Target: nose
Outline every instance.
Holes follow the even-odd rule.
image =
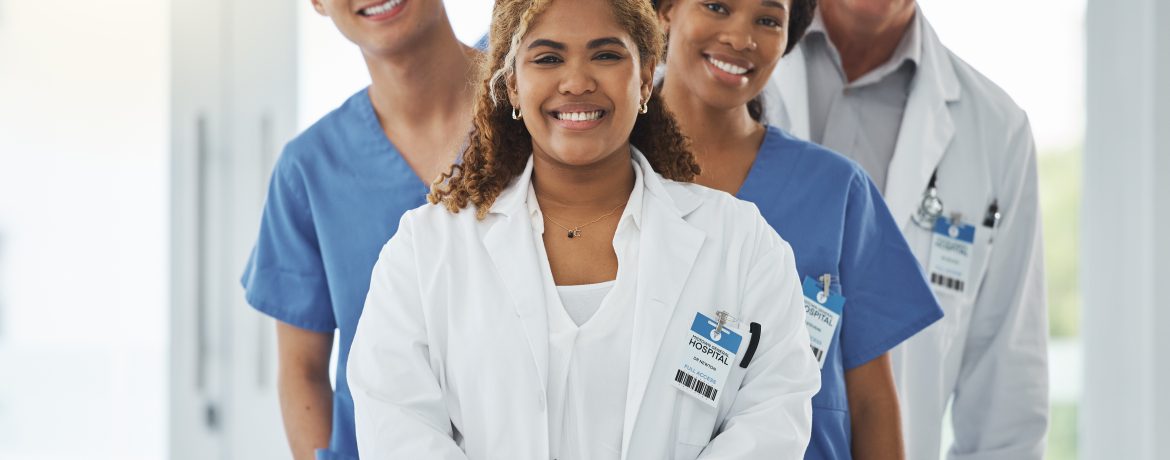
[[[735,28],[731,30],[725,30],[720,36],[720,42],[725,44],[737,51],[754,51],[758,45],[751,33],[746,30],[748,28]]]
[[[597,87],[597,83],[594,77],[591,73],[588,65],[574,64],[565,66],[565,72],[562,76],[558,89],[561,94],[578,96],[594,92]]]

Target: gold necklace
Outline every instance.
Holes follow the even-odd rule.
[[[605,214],[587,223],[570,228],[558,222],[547,214],[543,215],[550,221],[567,232],[567,237],[571,239],[582,236],[580,229],[597,222],[611,215],[624,205],[624,203],[615,207]]]

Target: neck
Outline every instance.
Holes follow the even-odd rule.
[[[471,82],[475,80],[474,51],[458,41],[448,22],[444,18],[431,36],[419,37],[408,51],[387,55],[363,52],[371,77],[370,98],[375,110],[384,126],[396,126],[402,129],[449,123],[456,120],[466,120],[470,114],[474,91]]]
[[[728,145],[736,145],[757,135],[763,126],[751,118],[745,103],[731,108],[719,108],[710,106],[683,85],[683,77],[669,78],[671,74],[668,69],[662,92],[665,104],[675,116],[683,133],[691,140],[693,152],[702,165],[704,158],[732,153]]]
[[[852,82],[886,62],[890,59],[912,23],[916,10],[913,1],[900,9],[881,15],[870,15],[856,14],[847,7],[830,1],[822,3],[819,7],[829,38],[839,53],[847,79]]]
[[[607,211],[627,202],[635,182],[635,177],[627,144],[621,150],[594,164],[583,166],[567,165],[554,160],[548,156],[534,151],[532,180],[535,193],[542,209],[551,210],[559,216],[582,214],[589,215]]]

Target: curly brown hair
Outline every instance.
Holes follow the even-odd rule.
[[[454,214],[470,204],[476,206],[477,218],[484,218],[499,195],[512,179],[522,172],[532,152],[532,139],[522,120],[512,120],[510,105],[502,102],[501,95],[507,94],[509,78],[513,76],[519,45],[531,24],[553,0],[498,0],[494,7],[483,85],[477,97],[472,130],[460,164],[454,164],[435,180],[427,197],[431,204],[442,204]],[[638,116],[629,138],[631,144],[641,150],[655,171],[669,180],[690,182],[701,171],[690,149],[690,141],[682,133],[674,116],[665,106],[660,95],[655,90],[648,101],[649,113]],[[645,0],[610,0],[616,20],[632,37],[638,48],[641,65],[654,68],[663,55],[664,37],[650,3]]]

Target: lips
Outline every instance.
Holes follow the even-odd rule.
[[[598,126],[609,113],[605,108],[592,104],[588,104],[574,103],[560,106],[546,113],[554,120],[556,124],[562,127],[575,130],[588,129]]]
[[[706,58],[711,64],[723,71],[735,75],[744,75],[751,69],[743,67],[709,56]]]
[[[734,86],[740,86],[746,84],[750,75],[754,73],[754,64],[744,59],[722,54],[710,53],[704,53],[702,56],[708,70],[716,80],[727,85]]]
[[[380,19],[393,16],[407,0],[386,0],[381,2],[373,4],[361,8],[356,12],[360,16],[373,19]]]
[[[572,121],[591,121],[599,119],[604,115],[604,110],[593,110],[595,111],[575,112],[555,112],[553,116],[559,120]]]

